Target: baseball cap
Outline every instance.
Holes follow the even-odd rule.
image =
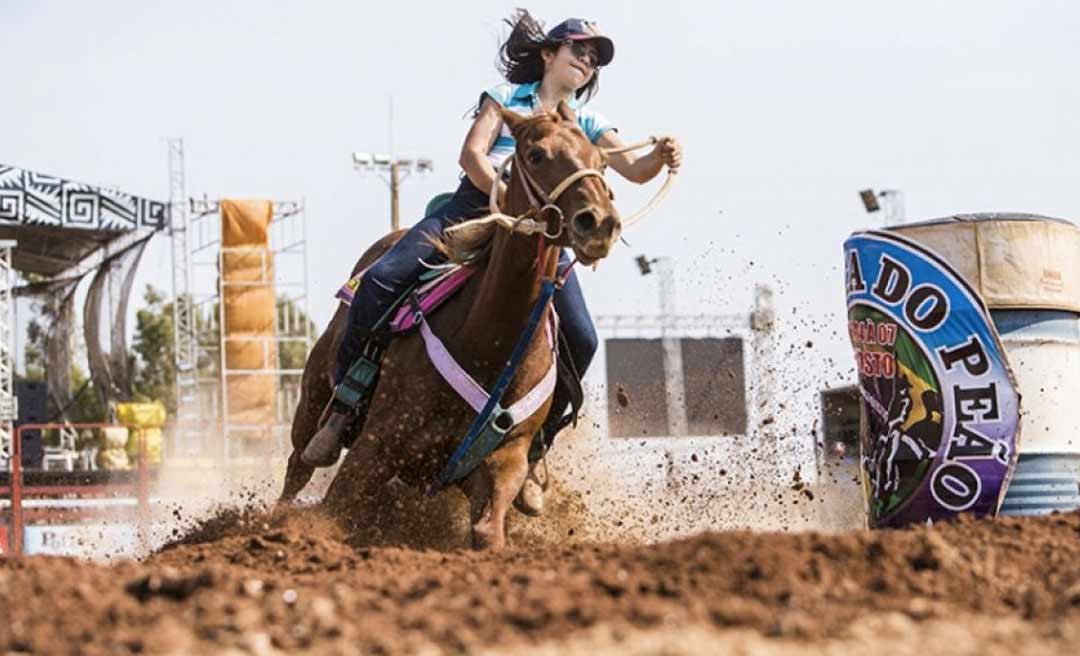
[[[601,34],[595,23],[579,18],[570,18],[557,25],[548,32],[547,39],[553,41],[583,41],[588,40],[594,43],[599,58],[598,65],[605,66],[610,63],[614,55],[614,45],[611,39]]]

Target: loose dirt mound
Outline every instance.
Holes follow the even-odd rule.
[[[0,563],[0,651],[51,653],[206,652],[234,649],[255,653],[345,650],[378,653],[541,649],[549,653],[633,651],[636,643],[648,654],[667,644],[666,653],[709,652],[721,647],[762,654],[852,649],[900,653],[915,648],[965,653],[981,641],[997,648],[1078,653],[1080,639],[1080,515],[961,523],[901,531],[835,535],[801,534],[715,533],[658,545],[635,547],[595,546],[511,550],[500,555],[350,546],[310,511],[302,518],[267,519],[245,512],[189,537],[143,562],[101,566],[55,558],[14,559]]]

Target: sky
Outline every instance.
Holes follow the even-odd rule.
[[[571,15],[595,20],[616,43],[615,61],[602,71],[600,92],[590,105],[614,122],[627,142],[656,134],[673,134],[685,145],[684,167],[668,199],[595,270],[580,273],[588,302],[595,315],[655,313],[657,280],[637,274],[634,255],[673,258],[679,314],[748,312],[756,283],[774,287],[779,317],[802,316],[790,339],[818,339],[820,357],[851,357],[843,332],[842,242],[852,231],[881,224],[880,215],[866,215],[856,193],[866,187],[903,189],[909,221],[977,211],[1024,211],[1080,220],[1080,85],[1080,3],[1044,0],[865,1],[597,2],[544,2],[528,8],[549,26]],[[205,2],[0,0],[0,61],[5,61],[0,120],[0,162],[166,200],[168,185],[165,136],[185,139],[188,194],[305,200],[312,316],[323,327],[335,308],[334,294],[360,253],[389,226],[389,193],[383,181],[351,170],[350,151],[369,150],[434,160],[434,174],[405,180],[402,193],[403,222],[417,220],[430,196],[456,186],[458,154],[478,92],[500,81],[493,62],[506,18],[518,2]],[[138,284],[171,288],[168,240],[157,237],[141,267]],[[661,182],[639,186],[613,181],[622,213],[634,212]]]

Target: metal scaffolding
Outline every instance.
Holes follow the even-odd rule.
[[[194,317],[192,309],[191,282],[191,257],[189,237],[188,202],[186,191],[183,139],[171,138],[168,142],[168,153],[171,219],[169,228],[172,242],[173,278],[173,308],[176,398],[177,405],[176,434],[171,444],[174,454],[195,455],[194,445],[198,443],[204,426],[202,400],[198,387]]]
[[[275,296],[275,334],[264,339],[264,347],[277,353],[272,367],[253,370],[229,369],[225,355],[225,343],[230,339],[224,332],[226,307],[222,302],[227,285],[264,284],[269,281],[226,282],[221,274],[223,258],[228,249],[222,247],[220,202],[204,199],[189,199],[186,230],[187,262],[173,261],[178,275],[188,281],[192,343],[190,362],[190,382],[180,383],[180,350],[177,351],[178,389],[178,417],[188,418],[189,430],[178,431],[176,449],[181,455],[216,455],[228,460],[243,455],[242,440],[270,440],[262,455],[286,453],[292,417],[298,402],[303,364],[312,342],[312,328],[308,311],[308,291],[306,220],[303,201],[273,201],[268,257],[272,258]],[[272,423],[257,425],[238,423],[231,420],[228,382],[233,376],[270,375],[277,379]]]
[[[11,291],[14,285],[14,271],[12,267],[12,251],[17,243],[12,240],[0,240],[0,470],[6,470],[11,459],[12,449],[13,423],[17,417],[17,403],[14,392],[14,358],[15,336],[14,305]]]

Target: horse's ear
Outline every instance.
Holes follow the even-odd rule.
[[[512,133],[519,127],[524,124],[527,119],[521,115],[511,110],[504,107],[500,107],[501,117],[503,122]]]
[[[577,119],[576,114],[566,101],[560,101],[557,108],[558,114],[564,119],[573,123],[576,123]]]

